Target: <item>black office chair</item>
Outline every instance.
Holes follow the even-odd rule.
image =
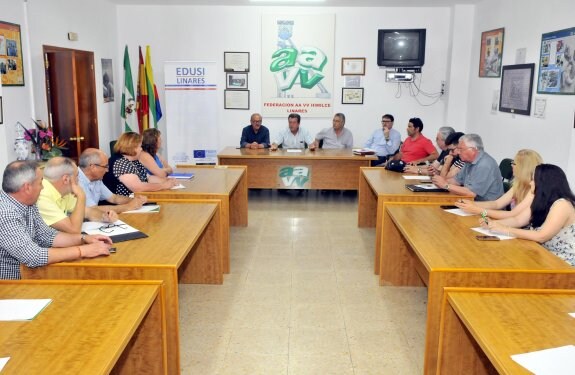
[[[110,150],[110,155],[113,155],[114,153],[114,147],[117,141],[118,140],[112,140],[112,142],[111,140],[109,144]]]
[[[507,192],[511,187],[511,182],[513,178],[513,174],[512,165],[513,159],[506,158],[500,161],[499,168],[502,176],[502,180],[504,187],[504,191]]]

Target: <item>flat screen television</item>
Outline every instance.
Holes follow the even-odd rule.
[[[420,67],[424,65],[425,59],[426,29],[380,29],[378,32],[378,41],[377,62],[379,66],[402,68],[413,67]]]

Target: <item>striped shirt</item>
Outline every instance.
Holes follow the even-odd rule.
[[[30,206],[22,204],[4,191],[0,191],[0,279],[20,279],[20,263],[32,268],[48,264],[48,248],[52,247],[55,238],[58,232],[44,223],[35,204]]]

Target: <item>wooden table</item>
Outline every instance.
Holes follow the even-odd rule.
[[[252,149],[227,147],[218,154],[218,164],[223,165],[246,165],[250,171],[248,178],[248,188],[261,188],[268,189],[295,188],[295,186],[285,186],[280,176],[280,170],[285,167],[294,167],[298,166],[309,168],[309,183],[304,184],[301,188],[313,189],[358,190],[359,167],[369,167],[371,160],[376,160],[376,156],[357,156],[352,154],[352,149],[318,149],[314,151],[306,149],[301,152],[291,152],[286,149],[279,149],[275,152],[268,149]],[[295,176],[287,176],[288,179]]]
[[[415,184],[420,181],[404,179],[401,173],[386,170],[377,166],[376,168],[360,168],[358,203],[358,227],[376,227],[376,235],[374,272],[379,275],[379,269],[381,246],[384,239],[382,230],[385,206],[388,204],[435,205],[452,204],[457,198],[474,199],[469,196],[460,196],[450,193],[435,192],[416,193],[409,190],[404,186],[407,184]]]
[[[167,374],[166,359],[166,345],[163,289],[161,281],[128,281],[100,282],[63,280],[23,281],[0,281],[0,299],[26,299],[49,298],[53,301],[31,321],[0,321],[0,357],[11,357],[2,371],[2,375],[19,374]]]
[[[480,287],[567,289],[575,287],[575,269],[535,242],[517,239],[502,241],[479,241],[475,239],[477,233],[468,228],[479,226],[477,217],[462,217],[448,213],[437,207],[429,207],[398,205],[387,205],[385,212],[382,249],[380,268],[380,285],[428,286],[428,290],[425,357],[424,372],[428,374],[435,373],[436,368],[441,306],[443,298],[443,288],[448,286],[459,287],[469,286]]]
[[[505,374],[532,374],[512,359],[512,355],[575,344],[575,325],[569,313],[575,312],[575,290],[493,289],[447,288],[442,311],[437,374],[490,374],[494,373]]]
[[[242,166],[225,168],[210,166],[190,166],[178,165],[177,172],[189,172],[194,173],[194,178],[190,180],[180,180],[181,184],[185,186],[185,189],[168,190],[153,192],[143,192],[138,194],[146,195],[150,201],[178,201],[204,199],[217,199],[221,201],[222,207],[221,214],[223,257],[223,267],[224,273],[230,273],[230,226],[237,226],[244,227],[248,225],[248,219],[247,168]]]
[[[165,283],[168,345],[168,366],[170,374],[180,373],[179,342],[178,281],[185,283],[200,283],[223,284],[223,277],[221,257],[220,220],[218,209],[219,202],[210,204],[196,203],[162,203],[160,213],[138,214],[121,214],[120,219],[147,234],[148,238],[116,243],[117,253],[109,256],[72,262],[64,262],[33,269],[21,266],[22,277],[26,279],[64,279],[161,280]]]

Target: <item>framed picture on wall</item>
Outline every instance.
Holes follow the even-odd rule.
[[[249,90],[224,90],[224,109],[236,109],[249,110],[250,106],[249,99]]]
[[[224,72],[249,72],[250,68],[249,59],[249,52],[224,52]]]
[[[226,73],[226,89],[248,89],[248,74],[246,73]]]
[[[342,88],[342,104],[363,104],[363,100],[364,88]]]
[[[358,75],[360,76],[365,75],[365,68],[366,58],[360,57],[345,57],[347,58],[342,58],[341,75]]]
[[[0,124],[3,124],[3,111],[2,98],[0,95]]]
[[[2,77],[1,81],[3,86],[24,86],[24,73],[22,49],[20,26],[21,25],[0,21],[0,73]]]
[[[504,28],[500,28],[498,29],[482,32],[481,39],[481,43],[479,67],[479,77],[500,77],[501,75],[502,60],[504,36]]]
[[[537,93],[548,94],[552,94],[575,95],[575,27],[543,34],[542,35],[537,89]]]
[[[533,86],[533,79],[535,64],[519,64],[517,65],[503,66],[501,82],[499,107],[499,111],[530,116],[531,106]]]

